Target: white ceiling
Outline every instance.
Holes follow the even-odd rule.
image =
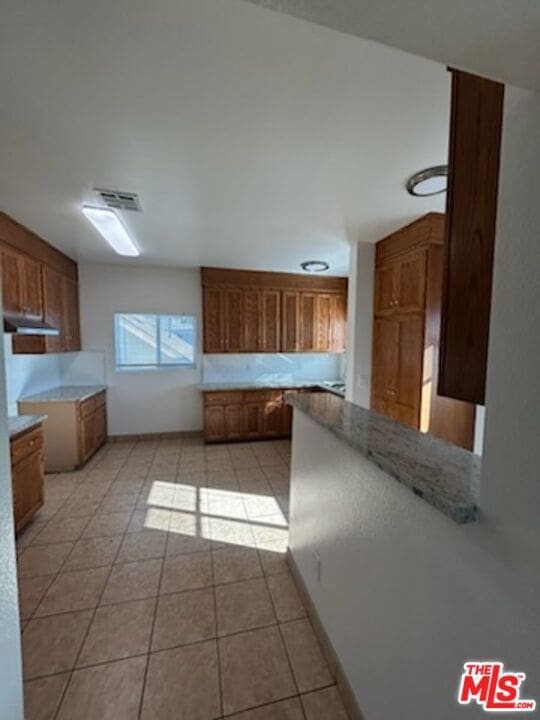
[[[527,89],[540,89],[540,2],[535,0],[260,0],[250,0],[250,2],[294,15],[338,30],[374,40],[446,64]]]
[[[0,31],[0,207],[78,260],[176,266],[206,265],[296,271],[302,259],[328,259],[332,274],[347,274],[349,241],[373,241],[430,210],[444,210],[444,198],[414,199],[404,192],[405,178],[422,167],[446,162],[449,104],[449,78],[444,66],[237,0],[92,0],[14,0],[3,4]],[[143,214],[122,213],[122,218],[143,254],[135,262],[117,257],[82,216],[80,205],[94,201],[91,190],[96,186],[139,192]]]

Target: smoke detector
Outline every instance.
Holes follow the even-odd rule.
[[[138,195],[135,193],[117,190],[95,188],[94,191],[102,202],[109,208],[120,210],[127,210],[139,212],[142,212],[140,201]]]

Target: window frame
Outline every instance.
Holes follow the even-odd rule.
[[[199,352],[198,345],[198,318],[197,314],[172,312],[155,312],[139,311],[135,312],[119,311],[113,313],[113,329],[114,363],[115,371],[120,373],[127,372],[131,373],[136,372],[183,370],[190,370],[197,369],[198,365]],[[124,315],[130,315],[153,316],[157,319],[156,326],[156,352],[157,362],[149,364],[118,364],[118,357],[119,335],[117,331],[117,325],[119,318]],[[161,332],[161,322],[158,320],[163,317],[188,317],[193,319],[193,363],[164,363],[160,362],[161,352],[161,344],[160,340]]]

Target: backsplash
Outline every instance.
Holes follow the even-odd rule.
[[[96,385],[105,384],[105,369],[104,354],[100,352],[91,352],[85,351],[69,353],[34,355],[12,354],[12,337],[5,333],[4,340],[8,415],[17,415],[17,402],[20,397],[41,392],[51,388],[63,385]]]
[[[307,380],[335,380],[344,378],[344,366],[342,354],[332,353],[310,353],[276,354],[266,353],[262,354],[219,354],[203,355],[203,382],[233,382],[237,381],[246,382],[254,381],[265,382],[285,382]]]

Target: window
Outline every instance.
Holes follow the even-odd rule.
[[[186,315],[128,314],[114,314],[116,368],[121,369],[139,369],[163,367],[191,367],[195,366],[196,340],[196,317]]]

